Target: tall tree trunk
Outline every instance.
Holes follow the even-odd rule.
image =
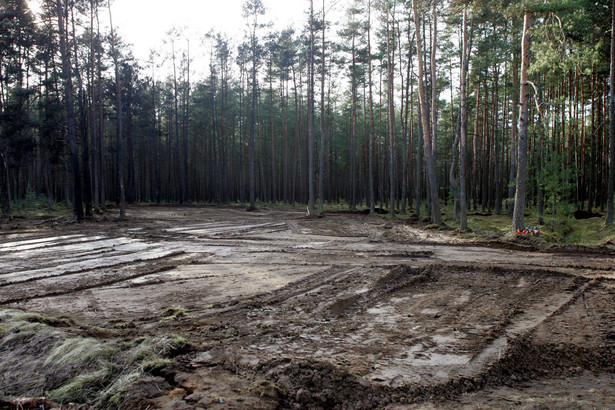
[[[118,129],[117,138],[117,176],[120,198],[120,218],[125,218],[125,197],[123,153],[122,149],[123,141],[123,112],[121,90],[121,80],[119,68],[118,53],[112,20],[110,0],[108,0],[111,34],[111,39],[113,59],[115,68],[116,88],[116,97],[117,113],[118,117],[117,122]]]
[[[373,105],[373,90],[372,67],[371,42],[371,8],[372,1],[368,0],[368,16],[367,39],[368,68],[369,110],[369,121],[368,164],[369,194],[369,205],[371,214],[375,214],[375,187],[374,164],[375,127]]]
[[[315,144],[314,115],[314,72],[315,66],[314,61],[315,45],[314,24],[315,26],[314,17],[313,0],[310,0],[310,34],[308,72],[309,72],[308,87],[308,145],[308,210],[311,216],[313,215],[315,210],[315,197],[314,176],[315,168],[314,164]]]
[[[479,184],[479,137],[478,133],[479,125],[479,118],[480,98],[481,74],[479,71],[478,80],[476,87],[476,98],[474,122],[474,129],[472,146],[473,150],[472,163],[472,190],[473,208],[474,210],[478,209]]]
[[[7,164],[4,153],[0,153],[0,200],[2,211],[4,217],[9,217],[11,209],[9,197],[8,169]]]
[[[76,138],[76,132],[74,108],[74,102],[72,78],[70,56],[69,57],[68,45],[65,22],[65,15],[66,11],[62,0],[56,0],[57,13],[60,41],[60,45],[62,61],[62,73],[64,80],[64,91],[67,114],[67,124],[68,136],[71,153],[71,159],[73,175],[73,207],[77,221],[83,221],[84,216],[82,200],[80,168],[78,150]]]
[[[275,141],[275,128],[273,110],[273,75],[272,62],[270,58],[269,81],[269,111],[270,133],[270,147],[271,157],[270,161],[271,175],[271,202],[275,203],[277,200],[276,162]]]
[[[432,22],[433,26],[432,31],[432,38],[430,58],[431,92],[431,115],[432,149],[433,157],[436,158],[437,152],[438,115],[438,90],[437,83],[436,60],[437,49],[438,27],[437,9],[436,6],[437,2],[436,0],[432,0]]]
[[[94,201],[93,205],[95,210],[99,212],[100,206],[99,175],[99,171],[98,134],[96,114],[95,77],[95,62],[94,31],[94,11],[98,12],[98,4],[95,0],[90,0],[90,56],[89,73],[90,77],[89,81],[91,90],[90,91],[90,97],[91,101],[90,110],[90,138],[92,149],[92,167],[93,185]]]
[[[499,215],[502,213],[502,204],[503,200],[500,173],[500,156],[499,152],[500,148],[499,143],[499,126],[498,128],[499,120],[499,69],[497,64],[494,71],[495,78],[494,79],[494,88],[493,92],[494,96],[493,107],[493,151],[494,161],[493,174],[495,194],[495,213]]]
[[[128,74],[128,85],[126,88],[126,108],[127,114],[126,137],[126,153],[125,157],[126,163],[126,199],[130,204],[135,202],[136,185],[134,157],[133,128],[133,96],[132,73],[132,69],[129,65],[127,68]]]
[[[326,132],[325,131],[325,85],[326,73],[325,69],[326,67],[325,63],[326,49],[326,23],[325,0],[322,0],[322,32],[321,75],[321,90],[320,113],[320,141],[319,164],[319,185],[318,196],[319,198],[318,213],[322,214],[324,206],[324,189],[325,167]]]
[[[390,6],[387,6],[387,22],[386,26],[387,34],[387,102],[388,119],[389,139],[389,210],[390,216],[395,217],[396,197],[396,166],[395,162],[396,156],[395,148],[396,136],[395,109],[394,98],[394,69],[395,65],[394,48],[394,27],[392,27],[393,16],[391,14]]]
[[[513,51],[512,70],[513,93],[512,106],[512,130],[510,148],[510,153],[511,161],[509,178],[507,207],[508,209],[508,217],[512,219],[514,208],[512,199],[514,198],[515,192],[515,181],[517,172],[518,132],[518,124],[515,120],[518,118],[519,106],[519,92],[516,92],[519,81],[519,55],[517,50]]]
[[[432,149],[429,114],[426,92],[424,63],[423,56],[423,45],[420,33],[420,26],[418,10],[418,0],[412,0],[413,13],[415,27],[419,75],[419,100],[421,107],[421,112],[423,128],[424,151],[425,157],[428,185],[428,191],[430,202],[432,223],[439,225],[443,224],[438,199],[436,169],[436,163]]]
[[[104,109],[103,96],[102,55],[101,48],[99,45],[97,52],[97,78],[98,126],[99,133],[98,138],[98,158],[99,185],[100,193],[99,191],[100,206],[102,210],[106,210],[106,195],[105,154]],[[99,10],[97,6],[96,10],[97,32],[97,37],[101,39],[100,25]]]
[[[516,188],[515,203],[513,219],[513,228],[515,231],[524,229],[524,216],[526,195],[527,165],[527,144],[529,113],[529,97],[530,90],[528,80],[528,73],[530,65],[530,44],[532,15],[527,12],[524,17],[524,24],[522,44],[522,60],[520,80],[520,99],[521,107],[519,119],[519,133],[518,156],[518,162]]]
[[[88,217],[92,215],[92,192],[90,168],[89,155],[88,126],[88,122],[86,106],[86,99],[81,72],[77,56],[77,41],[75,27],[74,9],[71,6],[71,17],[73,41],[73,47],[75,58],[75,71],[78,82],[78,103],[80,118],[79,122],[82,139],[81,147],[82,151],[83,169],[83,194],[85,209],[85,213]]]
[[[356,193],[357,179],[356,175],[357,161],[357,85],[356,62],[356,56],[355,37],[353,34],[351,50],[352,48],[351,78],[351,102],[350,147],[349,146],[350,156],[349,160],[350,164],[349,193],[349,208],[352,210],[356,209]]]
[[[185,199],[189,199],[190,193],[188,167],[188,143],[190,104],[190,43],[188,39],[187,43],[187,47],[186,88],[186,92],[184,110],[184,120],[183,139],[182,143],[183,147],[182,151],[183,155],[182,165],[183,169],[183,181],[181,182],[183,186],[183,192]]]
[[[615,174],[615,0],[612,1],[612,6],[611,50],[610,83],[610,104],[609,108],[610,128],[610,139],[609,144],[610,154],[609,159],[608,182],[607,205],[607,211],[606,226],[613,226],[614,212],[613,208],[614,204]]]
[[[174,40],[171,41],[172,49],[173,82],[174,115],[175,135],[175,162],[176,160],[175,169],[180,172],[177,180],[178,196],[178,200],[181,205],[184,201],[183,181],[184,171],[181,160],[182,158],[180,147],[180,131],[179,127],[178,86],[177,81],[176,58],[174,43]]]
[[[423,198],[423,154],[424,146],[423,142],[425,137],[424,138],[424,133],[422,119],[422,109],[419,102],[418,113],[419,117],[418,124],[418,129],[419,137],[417,138],[416,161],[416,172],[415,193],[416,199],[415,210],[415,214],[420,218],[421,210],[421,202]]]
[[[460,230],[467,230],[467,201],[466,197],[467,191],[467,129],[468,124],[467,117],[467,77],[469,61],[469,55],[470,51],[468,41],[467,14],[467,9],[464,7],[462,29],[462,58],[460,78],[460,131],[459,180]]]
[[[248,151],[249,185],[249,205],[248,210],[256,210],[255,196],[256,186],[255,161],[255,143],[256,121],[257,88],[257,47],[256,28],[257,26],[256,21],[252,27],[251,38],[252,67],[251,71],[252,91],[251,99],[250,122]]]
[[[408,146],[412,147],[412,141],[413,127],[412,120],[409,121],[410,113],[413,109],[412,104],[412,93],[413,91],[411,75],[413,66],[412,63],[412,48],[408,47],[406,67],[405,88],[403,82],[403,56],[401,42],[401,33],[400,31],[398,42],[400,65],[400,73],[402,77],[402,96],[403,108],[400,116],[402,123],[403,132],[402,139],[403,144],[402,151],[402,176],[401,199],[401,213],[406,215],[407,203],[407,198],[412,196],[408,194],[408,182],[409,178],[408,173],[409,151]],[[407,33],[409,45],[412,41],[410,35],[411,31],[411,26],[409,23]],[[412,202],[410,198],[410,207]]]
[[[537,110],[538,118],[536,126],[537,132],[538,132],[536,146],[536,173],[537,195],[538,205],[537,203],[538,219],[538,224],[541,225],[544,223],[543,217],[544,213],[544,192],[543,187],[544,183],[543,178],[543,162],[544,164],[543,144],[545,132],[542,125],[543,118],[542,113],[540,110],[540,105],[542,101],[542,88],[539,84],[539,96],[537,96]]]

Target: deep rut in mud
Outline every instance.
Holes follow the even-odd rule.
[[[0,237],[0,303],[5,307],[43,315],[55,330],[26,341],[30,349],[17,349],[9,342],[0,345],[1,357],[11,357],[0,370],[14,378],[35,368],[22,365],[24,360],[44,362],[46,354],[63,338],[88,337],[96,340],[130,344],[136,336],[161,337],[168,335],[190,341],[181,348],[165,349],[164,365],[145,369],[119,403],[138,407],[173,408],[383,408],[402,408],[422,404],[456,408],[470,397],[474,406],[526,405],[539,394],[546,395],[544,385],[531,385],[531,381],[569,380],[568,397],[559,393],[552,403],[555,407],[593,402],[582,392],[593,379],[608,391],[593,404],[615,406],[615,334],[611,328],[615,313],[614,250],[607,246],[583,255],[578,249],[542,251],[497,244],[471,244],[441,232],[423,231],[407,224],[363,215],[341,214],[309,219],[297,211],[263,210],[251,213],[229,208],[132,207],[132,219],[13,233]],[[42,378],[28,393],[40,395],[72,381],[76,371],[54,377],[53,387]],[[0,378],[0,393],[9,396],[24,395],[23,391]]]

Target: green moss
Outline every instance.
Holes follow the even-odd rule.
[[[36,313],[27,313],[21,318],[27,322],[36,323],[40,323],[48,325],[54,327],[68,327],[74,324],[74,322],[72,319],[64,318],[57,318],[46,316]]]
[[[179,320],[179,319],[187,316],[187,314],[183,308],[181,307],[169,307],[164,311],[163,316],[163,321],[174,320]]]

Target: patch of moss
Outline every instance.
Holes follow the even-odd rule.
[[[174,320],[179,320],[182,318],[187,316],[187,314],[183,308],[181,307],[169,307],[164,311],[163,316],[163,321]]]

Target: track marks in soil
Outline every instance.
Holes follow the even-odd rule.
[[[547,375],[565,375],[586,369],[605,370],[613,363],[615,305],[610,255],[592,256],[540,253],[524,246],[521,252],[497,246],[488,247],[448,242],[440,232],[420,232],[412,226],[351,215],[306,219],[301,212],[261,211],[254,213],[225,209],[198,209],[194,214],[150,207],[151,215],[133,223],[121,223],[107,234],[74,226],[75,235],[67,235],[68,244],[38,233],[0,238],[0,284],[0,301],[21,301],[19,305],[36,311],[65,310],[105,327],[115,318],[134,327],[130,334],[169,332],[189,338],[204,346],[192,369],[182,368],[184,375],[171,384],[178,388],[156,404],[174,407],[223,404],[215,401],[221,397],[231,405],[296,408],[315,407],[369,408],[427,400],[452,398],[494,384]],[[162,320],[168,306],[187,312],[180,320]],[[161,251],[170,254],[139,262],[139,254]],[[49,275],[55,265],[60,276]]]
[[[171,252],[158,257],[146,260],[139,259],[129,263],[125,262],[117,265],[105,266],[105,269],[111,269],[110,273],[97,272],[97,269],[86,269],[75,272],[67,272],[49,277],[41,277],[3,285],[0,291],[0,303],[5,304],[28,301],[36,299],[73,294],[81,291],[105,287],[176,268],[180,264],[186,262],[186,258],[180,258],[185,254],[181,252]],[[30,282],[33,285],[19,286],[19,292],[15,292],[10,285],[23,285]],[[59,287],[57,283],[58,279],[65,281],[64,285]],[[74,278],[67,278],[70,276],[77,276]],[[67,287],[67,282],[72,285]]]
[[[575,287],[575,292],[566,291],[579,279],[555,273],[546,278],[531,270],[514,272],[510,275],[501,273],[447,270],[445,266],[438,265],[419,269],[398,267],[384,273],[365,288],[365,282],[357,270],[342,277],[346,286],[342,289],[331,283],[319,286],[318,301],[334,300],[323,309],[319,309],[310,292],[300,292],[292,298],[279,298],[280,304],[264,306],[251,312],[250,317],[269,328],[278,330],[266,332],[249,350],[258,357],[268,356],[265,351],[292,358],[327,357],[335,363],[339,356],[342,365],[339,348],[344,345],[343,357],[351,362],[350,372],[360,379],[384,386],[413,385],[431,386],[484,374],[496,362],[507,354],[507,345],[498,346],[498,337],[520,337],[522,329],[526,330],[558,311],[583,290]],[[492,356],[492,343],[501,348],[497,356]],[[448,287],[448,291],[439,295],[431,289]],[[472,371],[467,374],[462,371],[472,360]],[[556,296],[550,301],[544,299],[553,292]],[[516,299],[526,300],[521,309]],[[239,335],[249,334],[248,330],[238,330]],[[325,315],[319,319],[318,311]],[[473,285],[482,282],[482,287]]]

